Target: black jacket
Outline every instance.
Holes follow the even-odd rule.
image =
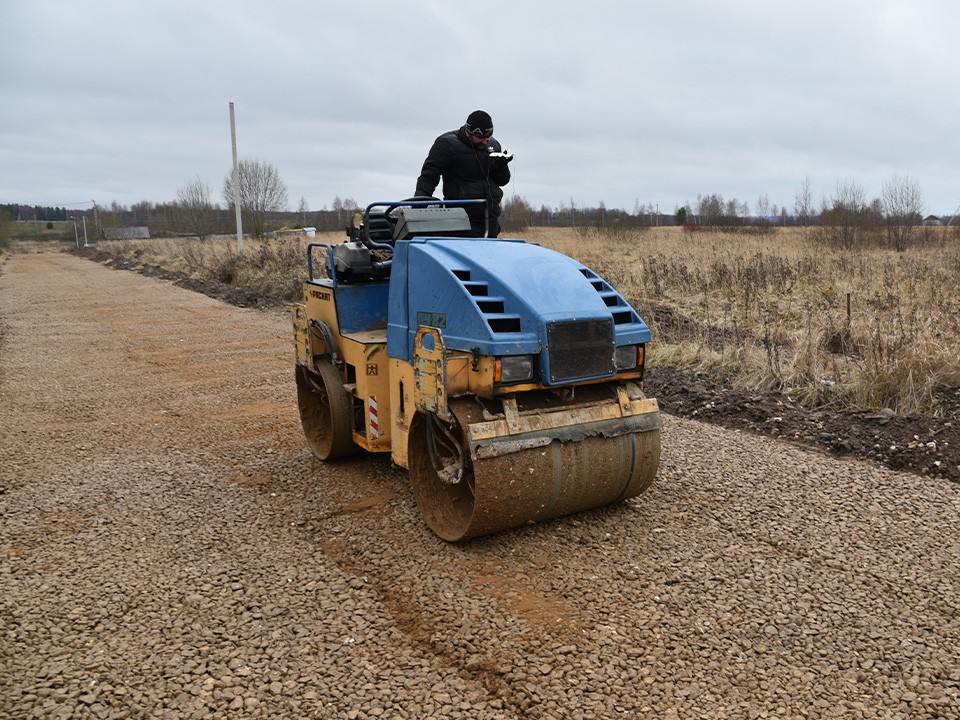
[[[423,197],[432,196],[442,177],[443,185],[443,198],[449,200],[472,199],[488,199],[490,214],[497,216],[501,214],[502,187],[510,181],[510,171],[507,163],[502,159],[488,157],[489,152],[501,152],[500,142],[491,137],[487,149],[478,151],[473,148],[463,128],[442,134],[436,139],[428,154],[417,182],[415,195]],[[479,212],[468,209],[468,214],[474,216]]]

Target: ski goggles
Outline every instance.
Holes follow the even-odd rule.
[[[467,133],[475,137],[480,138],[488,138],[492,137],[493,133],[493,127],[482,129],[484,128],[474,128],[468,125],[465,125],[465,129]]]

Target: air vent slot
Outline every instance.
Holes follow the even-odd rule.
[[[606,307],[613,309],[612,314],[614,325],[628,325],[640,322],[639,318],[622,296],[600,277],[588,269],[581,268],[581,272],[598,292]]]
[[[488,318],[488,323],[493,332],[498,333],[514,333],[521,332],[521,323],[519,317],[513,316],[511,317]]]
[[[496,314],[504,312],[504,302],[501,300],[487,299],[485,300],[478,300],[477,305],[483,313],[487,313]]]
[[[479,281],[471,281],[470,270],[451,270],[474,301],[493,333],[522,333],[521,320],[519,315],[506,313],[506,303],[504,297],[491,296],[488,283]]]

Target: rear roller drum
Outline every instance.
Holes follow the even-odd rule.
[[[354,453],[357,448],[352,439],[352,425],[351,398],[344,387],[339,373],[330,361],[321,360],[315,365],[320,374],[314,374],[299,364],[296,369],[296,381],[299,410],[304,434],[313,453],[321,460],[331,460]]]

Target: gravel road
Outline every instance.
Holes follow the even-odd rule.
[[[296,412],[290,323],[286,313],[236,308],[157,280],[56,253],[13,255],[0,270],[0,718],[758,718],[960,718],[960,485],[828,457],[770,439],[667,416],[661,473],[648,494],[623,504],[453,547],[437,540],[420,521],[405,475],[384,456],[366,456],[327,466],[311,458],[303,441]]]

